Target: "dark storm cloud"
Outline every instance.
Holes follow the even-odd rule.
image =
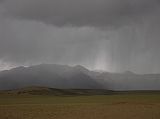
[[[118,25],[130,23],[130,22],[135,21],[140,17],[142,17],[150,12],[154,11],[155,7],[159,7],[159,0],[5,0],[4,6],[5,6],[7,14],[18,18],[35,20],[42,21],[46,23],[50,23],[59,26],[69,25],[82,26],[104,26],[102,27],[109,25]]]
[[[160,36],[160,4],[159,0],[1,0],[0,5],[0,68],[7,67],[11,65],[28,65],[39,63],[50,63],[73,64],[81,64],[92,69],[103,69],[109,71],[121,71],[129,70],[141,73],[155,73],[160,72],[160,64],[159,66],[160,56],[159,52]]]
[[[84,27],[79,28],[77,27],[69,27],[71,28],[66,27],[60,28],[52,26],[49,26],[40,22],[10,19],[1,19],[0,24],[0,38],[1,36],[0,43],[0,56],[1,60],[15,63],[17,64],[20,63],[20,64],[27,63],[40,63],[38,62],[45,63],[62,63],[66,64],[71,63],[80,63],[90,59],[91,58],[87,58],[88,54],[94,55],[89,52],[97,52],[92,48],[94,48],[97,42],[97,40],[102,40],[107,38],[106,36],[106,32],[95,29],[96,28]],[[92,58],[93,60],[93,56],[91,56]]]

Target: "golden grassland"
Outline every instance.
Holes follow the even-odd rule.
[[[131,93],[133,94],[125,94],[103,95],[81,96],[63,96],[41,95],[0,95],[0,119],[160,119],[160,93],[140,94],[135,94]]]

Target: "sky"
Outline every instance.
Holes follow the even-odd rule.
[[[117,72],[132,71],[136,73],[160,73],[160,46],[160,0],[0,0],[0,70],[3,70],[22,65],[27,66],[44,63],[72,65],[82,65],[92,70],[104,70],[110,72]]]

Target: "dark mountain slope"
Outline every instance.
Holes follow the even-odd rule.
[[[40,64],[42,65],[37,65],[29,67],[19,67],[6,71],[4,71],[0,72],[0,90],[9,89],[14,89],[26,87],[31,86],[39,86],[55,88],[62,89],[99,89],[120,90],[160,90],[160,74],[136,74],[129,71],[122,73],[97,72],[91,71],[79,65],[73,67],[65,65],[47,64]]]
[[[62,88],[60,89],[67,88],[86,89],[97,89],[102,88],[100,84],[90,76],[85,73],[90,71],[80,66],[76,67],[71,67],[64,65],[46,64],[40,64],[42,65],[38,65],[29,67],[18,67],[8,71],[4,71],[0,73],[0,89],[12,89],[25,87],[30,86],[42,86],[56,88]]]

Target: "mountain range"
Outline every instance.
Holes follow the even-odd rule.
[[[160,74],[136,74],[132,72],[128,71],[124,73],[115,73],[103,72],[91,71],[84,67],[79,65],[75,66],[62,65],[54,64],[39,64],[41,65],[36,65],[28,67],[23,67],[23,66],[3,71],[0,72],[0,90],[7,90],[21,88],[31,86],[39,86],[55,88],[62,89],[98,89],[117,90],[160,90]]]

